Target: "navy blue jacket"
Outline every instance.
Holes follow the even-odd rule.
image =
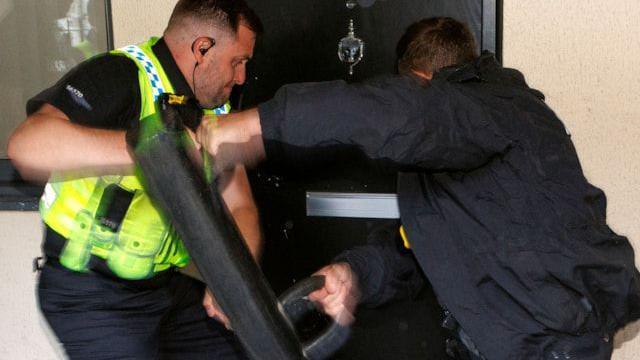
[[[443,69],[425,87],[408,77],[390,76],[351,86],[341,81],[287,85],[259,109],[267,157],[286,161],[323,160],[318,154],[330,149],[357,148],[371,158],[399,167],[398,191],[401,220],[404,225],[415,256],[443,306],[450,311],[487,359],[551,359],[560,354],[582,359],[609,358],[615,331],[640,315],[640,282],[629,240],[613,232],[606,224],[606,199],[604,193],[585,179],[574,146],[561,121],[545,104],[543,94],[528,87],[519,71],[502,68],[491,54],[484,54],[475,63]],[[402,281],[415,281],[406,277],[408,264],[382,252],[389,250],[374,244],[351,251],[347,256],[363,279],[364,293],[379,302],[408,292],[400,290]]]

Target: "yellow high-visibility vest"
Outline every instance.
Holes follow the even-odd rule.
[[[67,239],[59,259],[61,264],[74,271],[86,271],[91,255],[95,255],[105,260],[109,268],[119,277],[132,280],[149,278],[156,272],[165,270],[172,266],[183,267],[189,262],[188,252],[173,228],[153,203],[142,186],[139,175],[127,176],[112,175],[65,180],[60,174],[53,174],[46,186],[39,205],[40,212],[44,222],[55,231]],[[173,88],[160,63],[152,51],[152,47],[159,39],[152,38],[148,41],[138,45],[132,45],[113,51],[113,53],[131,58],[137,65],[141,99],[140,121],[155,114],[155,100],[161,93],[174,93]],[[99,215],[112,192],[114,186],[131,194],[131,202],[117,230],[114,230],[99,220]],[[212,111],[219,114],[228,112],[230,108],[228,103]]]

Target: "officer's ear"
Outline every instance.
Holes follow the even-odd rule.
[[[208,37],[197,37],[193,42],[191,48],[192,52],[194,55],[197,64],[200,64],[203,60],[204,57],[213,46],[215,46],[215,39]]]

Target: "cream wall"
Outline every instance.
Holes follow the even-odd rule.
[[[640,137],[640,41],[636,38],[640,32],[640,0],[594,0],[568,1],[546,0],[528,1],[504,0],[504,64],[523,70],[531,85],[545,92],[549,104],[557,112],[571,132],[588,179],[606,191],[609,201],[608,214],[610,223],[617,232],[628,235],[637,250],[636,259],[640,259],[640,181],[636,176],[640,173],[640,146],[635,143]],[[37,253],[41,237],[41,229],[36,213],[1,212],[0,217],[0,254],[17,254],[0,261],[0,274],[7,296],[0,297],[0,335],[0,354],[8,359],[57,359],[57,351],[36,309],[34,290],[35,277],[30,271],[30,259]],[[139,41],[149,36],[161,34],[175,0],[112,0],[115,47]],[[635,360],[640,352],[640,324],[634,324],[617,337],[614,360]]]
[[[46,322],[37,309],[35,287],[37,275],[32,272],[32,259],[40,254],[40,245],[42,237],[42,226],[37,212],[0,212],[0,279],[2,285],[2,294],[0,298],[0,359],[13,359],[36,360],[61,359],[62,352],[57,344],[57,340],[51,334]]]
[[[151,36],[161,36],[166,25],[176,0],[112,0],[112,8],[114,43],[116,48],[130,44],[137,43]]]

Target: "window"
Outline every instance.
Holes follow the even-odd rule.
[[[34,193],[38,192],[34,187],[24,184],[19,180],[8,159],[6,150],[8,138],[17,125],[25,119],[25,104],[28,99],[56,81],[69,70],[84,59],[112,48],[109,0],[0,0],[0,43],[2,47],[0,54],[0,105],[2,120],[0,124],[0,210],[14,207],[18,209],[28,208],[25,198],[34,200]]]

